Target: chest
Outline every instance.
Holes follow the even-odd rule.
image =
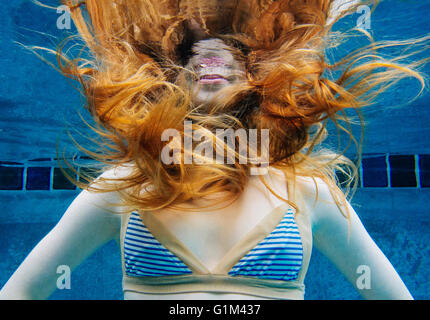
[[[198,255],[196,251],[192,251],[157,219],[153,215],[132,213],[128,225],[124,243],[124,259],[126,270],[130,275],[145,276],[188,274],[195,272],[201,274],[234,275],[253,275],[254,273],[283,280],[295,278],[300,269],[303,255],[303,249],[300,234],[295,221],[293,210],[284,205],[274,209],[260,221],[226,252],[221,253],[218,259],[213,259],[214,254],[213,246],[209,245],[209,249],[203,245],[197,246],[208,250],[208,255]],[[200,235],[196,242],[204,243],[204,236]]]
[[[190,212],[180,213],[166,213],[156,217],[165,227],[168,230],[203,263],[209,268],[215,267],[220,260],[225,256],[227,252],[237,244],[256,228],[266,215],[270,213],[273,209],[273,204],[262,201],[258,204],[241,204],[233,206],[220,212],[208,212],[210,211],[195,213]]]
[[[207,269],[212,270],[232,251],[236,253],[235,247],[244,245],[247,240],[254,238],[254,234],[258,234],[258,229],[265,225],[264,220],[271,215],[275,208],[285,205],[283,201],[275,197],[264,187],[251,183],[246,190],[237,201],[222,209],[214,210],[203,209],[178,211],[165,210],[143,214],[149,216],[149,220],[144,218],[144,223],[148,227],[148,236],[153,236],[163,244],[181,247],[180,252],[185,252],[186,255],[195,257],[199,264],[203,264]],[[259,233],[258,237],[263,237],[272,231],[276,224],[269,222],[272,227]],[[200,208],[199,204],[195,205]],[[282,218],[282,214],[278,217]]]

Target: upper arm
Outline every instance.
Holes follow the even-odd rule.
[[[313,208],[310,209],[313,228],[313,240],[315,247],[333,263],[345,276],[348,280],[365,299],[411,299],[412,297],[397,273],[391,264],[369,235],[352,206],[347,202],[350,215],[349,221],[342,214],[336,204],[326,184],[319,180],[318,187],[318,200]],[[361,286],[357,286],[361,279],[359,279],[363,271],[366,272],[366,280],[370,288]]]
[[[45,299],[55,290],[58,276],[57,267],[64,265],[73,270],[98,248],[119,235],[121,216],[112,211],[116,209],[110,205],[120,200],[116,193],[93,193],[83,190],[74,200],[56,225],[37,245],[30,253],[12,276],[0,292],[0,298],[9,299]]]

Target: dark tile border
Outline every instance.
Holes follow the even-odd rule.
[[[364,188],[430,188],[430,154],[409,155],[397,154],[363,154],[359,169],[359,181],[358,186]],[[78,189],[66,178],[58,167],[56,159],[46,158],[40,158],[26,161],[0,161],[0,190],[22,191],[41,190],[39,191],[70,190]],[[338,178],[341,183],[346,179],[341,174],[337,173]],[[65,169],[69,174],[76,178],[76,176],[72,171]],[[78,157],[83,160],[89,160],[89,157]]]

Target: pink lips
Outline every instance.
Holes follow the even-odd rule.
[[[200,78],[200,83],[203,84],[223,84],[228,83],[228,80],[224,77],[220,75],[214,74],[210,75],[205,75],[201,77]]]

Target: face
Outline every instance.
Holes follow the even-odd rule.
[[[208,39],[197,42],[192,49],[193,54],[185,68],[193,72],[193,76],[188,77],[187,81],[192,90],[193,97],[193,101],[197,104],[208,102],[214,99],[222,97],[222,89],[230,87],[246,79],[246,75],[245,66],[243,62],[238,61],[233,53],[235,49],[226,45],[222,40],[216,39]]]

